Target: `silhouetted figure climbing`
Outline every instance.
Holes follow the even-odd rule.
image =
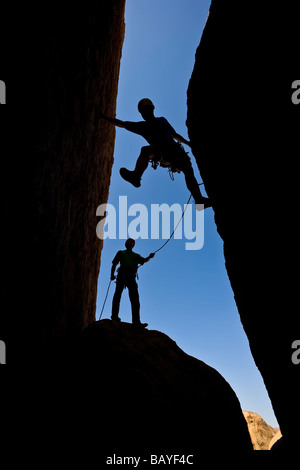
[[[136,187],[141,187],[141,178],[151,159],[155,168],[159,163],[165,167],[169,167],[174,171],[183,171],[185,178],[187,187],[194,198],[196,204],[204,204],[204,207],[211,207],[210,200],[202,195],[194,174],[190,159],[181,144],[182,143],[191,146],[189,142],[176,132],[174,129],[164,117],[154,117],[154,106],[150,99],[145,98],[138,102],[138,109],[144,120],[139,122],[122,121],[118,119],[107,117],[101,111],[101,117],[118,127],[124,128],[145,138],[150,145],[142,147],[134,170],[130,171],[124,167],[119,170],[122,177]]]
[[[143,265],[156,255],[152,253],[146,258],[144,258],[140,255],[132,251],[135,245],[135,241],[133,239],[129,238],[125,243],[126,250],[118,251],[112,263],[111,276],[111,280],[116,279],[115,272],[116,266],[120,263],[118,271],[115,294],[114,295],[112,305],[112,312],[111,319],[114,321],[120,321],[119,314],[119,310],[121,297],[124,287],[128,288],[132,311],[132,322],[134,326],[146,327],[148,323],[141,323],[140,318],[140,306],[138,288],[136,280],[136,276],[138,265]]]

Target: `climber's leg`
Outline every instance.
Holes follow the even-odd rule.
[[[152,156],[153,153],[152,146],[148,145],[150,146],[145,146],[141,148],[141,151],[136,163],[136,165],[134,171],[136,175],[140,178],[146,169],[148,165],[149,161]]]
[[[127,284],[132,310],[132,323],[134,326],[141,327],[145,327],[149,325],[146,323],[141,323],[140,318],[140,303],[139,298],[138,287],[136,282],[133,278],[127,282]]]
[[[185,179],[187,187],[191,193],[195,201],[196,205],[199,204],[204,204],[204,208],[212,206],[211,205],[211,203],[208,198],[204,197],[201,193],[199,186],[195,177],[191,163],[188,157],[181,162],[180,168],[183,172],[185,176]]]
[[[119,321],[119,314],[120,302],[123,290],[125,286],[124,282],[123,280],[118,278],[117,280],[115,292],[113,297],[112,306],[112,312],[111,319],[117,321]]]
[[[122,178],[134,185],[136,187],[140,187],[141,185],[140,181],[142,176],[148,165],[150,159],[155,157],[156,152],[154,146],[148,145],[150,146],[142,146],[141,151],[136,163],[135,169],[132,171],[128,170],[125,168],[120,168],[120,174]]]

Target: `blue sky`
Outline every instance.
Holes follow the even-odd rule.
[[[189,251],[185,249],[186,239],[172,240],[148,263],[139,269],[139,288],[141,304],[141,320],[149,323],[149,329],[160,330],[169,336],[187,353],[200,359],[220,372],[233,388],[240,401],[242,408],[260,414],[271,426],[278,426],[264,384],[251,356],[247,339],[241,324],[224,264],[222,240],[217,233],[212,209],[206,209],[204,219],[204,245],[201,250]],[[165,116],[178,133],[188,138],[186,126],[186,91],[193,68],[195,52],[199,43],[210,5],[209,0],[126,0],[126,31],[121,64],[117,110],[118,119],[137,121],[142,119],[137,109],[139,99],[147,97],[155,103],[155,116]],[[123,129],[117,129],[113,171],[108,202],[118,210],[120,196],[127,196],[128,206],[138,203],[146,205],[150,213],[151,204],[181,204],[182,210],[189,197],[183,174],[176,174],[174,183],[170,178],[166,169],[160,168],[153,170],[150,165],[143,176],[141,188],[136,189],[120,177],[119,168],[124,166],[133,170],[141,146],[148,145],[144,139]],[[99,318],[110,277],[111,262],[116,252],[124,247],[124,240],[105,239],[101,259],[96,317]],[[144,256],[159,248],[166,240],[138,239],[134,250]],[[124,291],[121,303],[120,314],[123,321],[131,322],[131,309],[127,291]],[[115,285],[112,283],[102,318],[110,318],[111,303]],[[187,146],[198,182],[202,181],[194,158]]]

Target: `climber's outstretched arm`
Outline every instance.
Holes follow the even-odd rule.
[[[118,127],[123,128],[125,127],[124,122],[120,120],[115,118],[111,118],[105,115],[104,114],[100,108],[100,118],[104,119],[108,122]]]
[[[144,259],[144,263],[146,263],[147,262],[155,256],[155,253],[150,253],[150,255],[146,258]]]
[[[108,122],[118,127],[123,128],[125,127],[124,122],[120,120],[115,118],[111,118],[107,116],[103,115],[102,118],[104,119]]]
[[[176,132],[173,136],[174,139],[180,142],[189,146],[190,147],[191,147],[191,143],[188,141],[183,137],[179,134],[177,133]]]

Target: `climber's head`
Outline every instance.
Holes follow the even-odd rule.
[[[135,245],[135,240],[131,238],[130,238],[126,240],[125,245],[126,249],[131,251]]]
[[[145,99],[140,100],[138,104],[138,109],[142,116],[145,120],[150,119],[154,117],[154,113],[153,113],[155,108],[151,100],[147,98],[143,98]]]

